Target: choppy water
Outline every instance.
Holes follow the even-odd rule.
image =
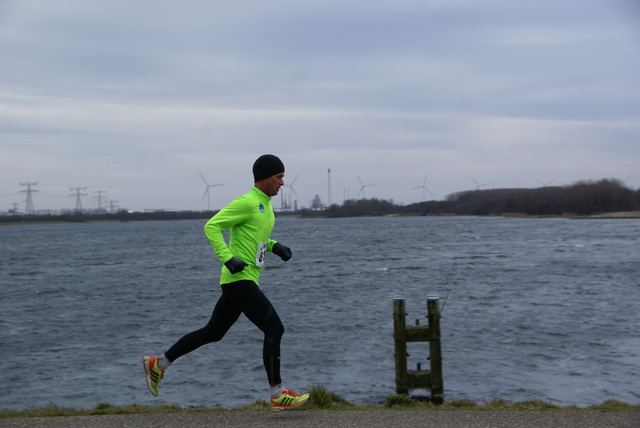
[[[274,304],[287,328],[282,343],[283,378],[287,387],[304,390],[317,383],[353,402],[380,402],[395,391],[392,308],[393,297],[405,296],[409,322],[426,316],[426,295],[435,294],[446,300],[441,318],[445,399],[522,401],[532,399],[584,406],[614,399],[640,405],[640,220],[592,220],[418,217],[350,219],[277,219],[273,237],[292,247],[295,257],[287,264],[270,255],[260,283]],[[203,221],[6,226],[0,228],[0,408],[18,409],[53,405],[92,409],[97,403],[154,405],[163,403],[234,407],[267,397],[267,383],[261,359],[261,333],[242,316],[222,342],[205,346],[178,360],[167,372],[157,399],[148,394],[140,362],[142,354],[160,354],[182,335],[205,324],[220,293],[217,283],[220,265],[202,231]],[[426,344],[410,344],[410,368],[421,362],[425,368],[428,351]]]

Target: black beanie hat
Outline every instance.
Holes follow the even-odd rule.
[[[255,162],[253,166],[253,173],[255,182],[268,178],[274,175],[285,171],[284,165],[280,159],[274,155],[270,154],[266,154],[259,157]]]

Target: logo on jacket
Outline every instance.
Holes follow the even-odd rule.
[[[259,207],[260,212],[263,213],[265,212],[265,208],[263,204],[260,204]]]

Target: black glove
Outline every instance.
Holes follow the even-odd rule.
[[[274,244],[272,248],[272,252],[278,256],[284,261],[286,261],[290,260],[292,256],[292,252],[290,248],[286,246],[281,244],[279,242]]]
[[[233,257],[226,262],[224,264],[230,272],[231,274],[235,274],[242,271],[248,264],[237,258]]]

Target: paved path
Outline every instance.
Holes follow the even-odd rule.
[[[408,428],[423,427],[446,428],[640,428],[640,413],[557,412],[473,411],[293,411],[277,414],[266,412],[230,412],[120,415],[62,417],[11,419],[0,419],[0,427],[39,428],[64,427],[75,428],[143,428],[186,427],[192,428],[207,427],[279,428],[300,427],[308,428],[321,427],[341,428],[346,427],[389,428],[393,427]]]

